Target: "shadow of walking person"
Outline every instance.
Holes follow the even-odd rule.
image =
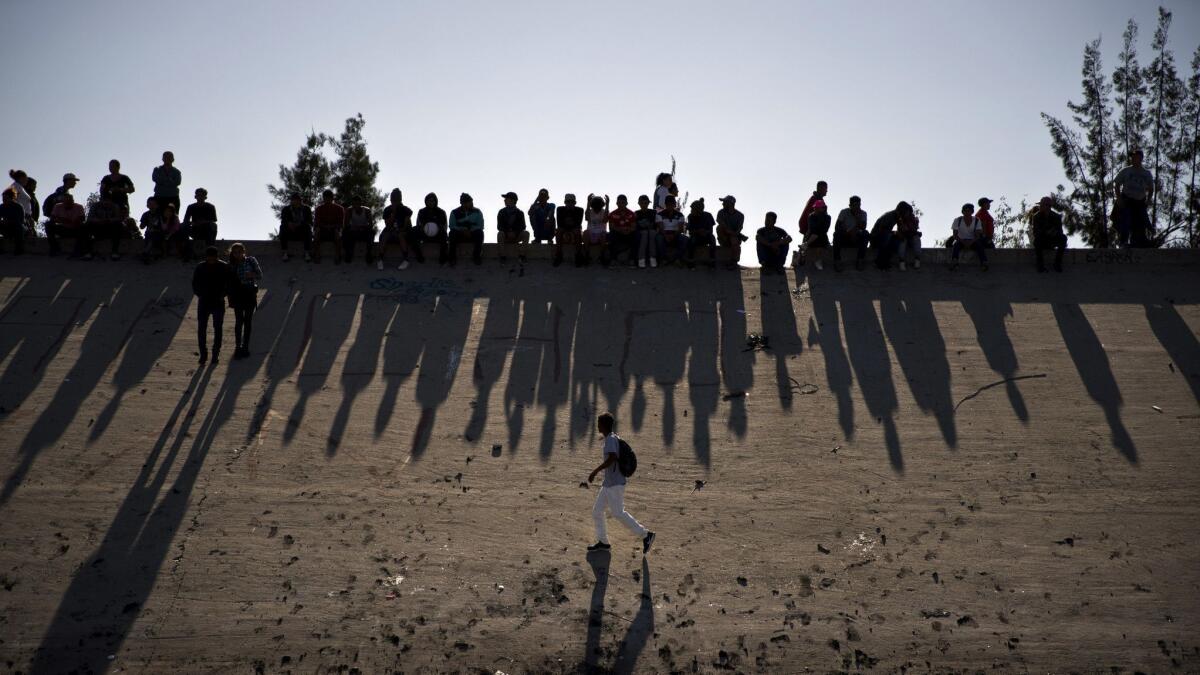
[[[1121,418],[1120,411],[1123,401],[1119,388],[1113,375],[1107,354],[1092,326],[1077,304],[1053,303],[1053,312],[1069,353],[1090,397],[1102,408],[1107,422],[1110,427],[1112,443],[1130,463],[1136,464],[1138,460],[1136,447]]]
[[[596,673],[603,672],[598,663],[602,651],[599,644],[603,626],[603,613],[611,560],[611,554],[609,550],[588,551],[587,559],[595,578],[590,605],[584,656],[581,671],[585,673]]]
[[[653,599],[647,557],[642,558],[642,586],[638,611],[621,642],[612,671],[619,674],[635,673],[637,661],[655,629]]]

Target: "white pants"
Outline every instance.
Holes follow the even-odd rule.
[[[593,508],[593,515],[597,540],[608,545],[605,515],[606,508],[615,517],[640,538],[644,538],[648,530],[637,522],[635,518],[624,509],[623,501],[625,485],[601,487]]]

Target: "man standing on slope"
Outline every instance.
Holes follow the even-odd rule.
[[[604,437],[603,447],[604,461],[589,474],[588,482],[592,483],[598,473],[604,471],[604,479],[593,508],[593,515],[597,539],[597,543],[588,547],[588,551],[607,550],[611,548],[606,532],[605,511],[609,510],[615,517],[633,532],[643,539],[643,553],[648,552],[656,535],[638,523],[634,517],[625,510],[623,502],[627,478],[620,471],[618,465],[620,440],[614,431],[615,422],[612,414],[606,412],[597,417],[597,429]]]

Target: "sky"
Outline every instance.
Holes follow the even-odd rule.
[[[401,188],[410,207],[435,191],[446,208],[468,191],[485,214],[490,240],[503,193],[513,189],[525,208],[542,186],[561,204],[565,194],[651,194],[655,175],[676,158],[680,191],[716,210],[718,197],[731,193],[754,227],[772,209],[791,233],[816,180],[828,180],[832,213],[856,193],[872,219],[905,198],[923,210],[922,231],[946,235],[962,204],[983,197],[1034,200],[1064,180],[1038,113],[1067,116],[1066,100],[1079,98],[1083,44],[1102,36],[1106,70],[1111,68],[1128,18],[1141,24],[1140,60],[1147,65],[1158,3],[1125,0],[891,1],[810,2],[799,0],[709,1],[442,0],[437,2],[270,0],[140,0],[5,2],[0,57],[6,68],[6,92],[0,99],[0,162],[37,178],[42,199],[68,170],[80,176],[77,197],[93,191],[114,157],[137,186],[131,202],[140,206],[152,190],[150,175],[163,150],[173,150],[183,177],[184,204],[197,186],[209,189],[223,239],[261,239],[276,228],[266,187],[295,156],[309,130],[339,133],[347,117],[362,113],[369,153],[380,164],[379,189]],[[1183,75],[1200,40],[1200,2],[1173,1],[1172,44]]]

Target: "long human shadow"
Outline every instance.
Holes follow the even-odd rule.
[[[303,421],[308,401],[313,395],[322,390],[336,362],[341,346],[348,336],[351,325],[359,303],[359,296],[326,294],[310,297],[304,332],[302,358],[298,352],[297,359],[304,358],[295,377],[298,395],[283,432],[283,441],[285,445],[292,441]]]
[[[621,642],[613,667],[613,672],[623,674],[635,672],[638,659],[654,632],[655,626],[653,601],[648,558],[642,557],[642,586],[638,611]]]
[[[572,360],[570,397],[571,405],[568,428],[570,446],[574,447],[575,438],[590,438],[597,413],[608,411],[616,412],[624,393],[623,383],[625,376],[620,365],[623,350],[624,326],[628,308],[622,296],[630,290],[629,280],[605,275],[580,295],[579,311],[571,355]]]
[[[671,294],[658,299],[650,309],[631,309],[625,313],[625,337],[618,369],[622,381],[632,381],[635,388],[632,401],[632,427],[636,432],[643,423],[648,397],[644,388],[656,386],[662,396],[662,438],[665,447],[673,447],[677,425],[676,390],[684,378],[689,344],[687,306],[681,295]]]
[[[849,359],[861,390],[868,412],[883,425],[889,461],[893,470],[899,473],[905,471],[900,441],[894,417],[898,409],[898,403],[891,371],[891,358],[873,302],[869,299],[848,294],[841,302],[841,312]]]
[[[548,298],[538,294],[526,296],[522,301],[520,315],[520,326],[512,347],[513,351],[508,378],[503,396],[503,410],[507,427],[507,440],[510,451],[516,452],[520,446],[527,410],[535,405],[537,398],[537,386],[544,359],[554,359],[553,326],[550,322]]]
[[[810,320],[808,330],[808,345],[819,345],[825,364],[826,382],[837,403],[839,424],[847,440],[852,440],[855,433],[855,414],[851,390],[853,376],[843,343],[841,331],[841,319],[836,299],[820,285],[810,285],[813,316]]]
[[[537,404],[544,409],[543,423],[540,435],[539,456],[543,462],[548,461],[555,445],[557,434],[557,412],[560,407],[568,405],[573,363],[571,355],[579,312],[579,302],[570,300],[562,301],[556,299],[551,301],[547,310],[546,323],[551,339],[543,343],[543,350],[537,390]]]
[[[740,439],[748,432],[748,423],[745,394],[753,387],[753,354],[746,351],[745,346],[747,331],[746,312],[741,272],[730,274],[728,283],[722,284],[718,297],[718,317],[720,324],[720,377],[729,398],[730,410],[727,427]]]
[[[426,343],[422,356],[416,384],[416,397],[421,413],[413,431],[411,457],[415,460],[420,459],[430,442],[436,422],[437,411],[448,396],[460,367],[466,338],[469,332],[474,301],[472,295],[466,293],[459,295],[444,294],[437,297],[430,323],[429,339]]]
[[[341,400],[333,419],[327,441],[326,454],[331,457],[337,452],[348,424],[355,400],[370,384],[376,375],[384,334],[395,312],[395,303],[384,296],[365,295],[361,297],[358,314],[359,320],[354,340],[347,352],[340,377],[342,392]]]
[[[693,425],[693,443],[696,459],[707,469],[711,464],[711,442],[710,419],[717,411],[720,398],[722,381],[718,367],[718,358],[721,346],[720,328],[716,300],[712,297],[693,297],[688,304],[687,329],[690,343],[688,373],[689,398]],[[742,403],[742,398],[735,398],[735,402]]]
[[[776,385],[781,406],[786,412],[792,409],[795,379],[790,375],[788,360],[802,352],[803,343],[798,333],[787,273],[781,274],[760,274],[759,296],[763,335],[770,340],[767,352],[775,359]]]
[[[1111,442],[1131,464],[1139,463],[1136,446],[1121,418],[1120,411],[1123,401],[1119,388],[1114,378],[1108,358],[1103,346],[1090,323],[1076,303],[1052,303],[1053,312],[1068,351],[1089,395],[1102,409],[1111,431]]]
[[[40,384],[46,373],[46,366],[52,362],[74,328],[86,305],[98,302],[79,297],[75,294],[87,295],[69,280],[63,282],[55,277],[47,280],[32,279],[13,291],[0,315],[0,363],[12,355],[4,372],[0,377],[0,414],[11,413],[19,408],[27,398]]]
[[[107,306],[101,302],[96,308],[93,321],[80,346],[79,356],[59,385],[52,399],[41,412],[18,447],[19,462],[7,478],[0,494],[0,507],[9,501],[42,451],[55,445],[70,426],[83,402],[91,395],[111,363],[121,351],[129,339],[133,325],[143,309],[145,302],[122,290],[117,292]]]
[[[1005,318],[1013,314],[1012,304],[995,296],[984,297],[982,291],[977,292],[964,294],[961,301],[964,309],[974,324],[978,342],[991,369],[1005,380],[1005,389],[1012,408],[1020,421],[1027,423],[1030,416],[1022,394],[1016,382],[1012,380],[1018,373],[1019,364],[1014,347],[1005,327]]]
[[[485,431],[492,390],[502,375],[509,353],[517,349],[518,330],[521,300],[506,290],[499,292],[493,292],[488,301],[486,315],[478,343],[472,368],[472,378],[476,391],[476,397],[465,430],[465,437],[473,442],[478,441]]]
[[[1200,345],[1195,334],[1171,303],[1146,303],[1144,306],[1147,319],[1152,331],[1171,359],[1174,365],[1191,389],[1194,397],[1200,403]]]
[[[171,287],[164,287],[154,299],[148,301],[143,310],[129,327],[121,362],[114,373],[112,382],[115,391],[89,431],[88,444],[93,443],[101,437],[120,408],[127,393],[132,389],[142,383],[153,369],[159,358],[170,346],[183,321],[189,296],[170,295]]]
[[[423,305],[412,303],[399,303],[396,307],[385,334],[386,340],[383,350],[383,368],[384,390],[381,396],[374,423],[374,437],[377,441],[387,428],[395,411],[400,390],[403,385],[416,371],[425,347],[428,318],[432,312]]]
[[[927,299],[906,298],[902,300],[884,299],[881,303],[881,316],[884,329],[918,408],[934,415],[944,440],[951,449],[957,447],[957,431],[951,391],[951,370],[946,354],[946,345],[931,304]]]
[[[602,672],[599,662],[602,651],[599,646],[603,627],[603,615],[611,561],[610,550],[588,551],[586,557],[595,577],[590,604],[582,670],[585,674]]]

